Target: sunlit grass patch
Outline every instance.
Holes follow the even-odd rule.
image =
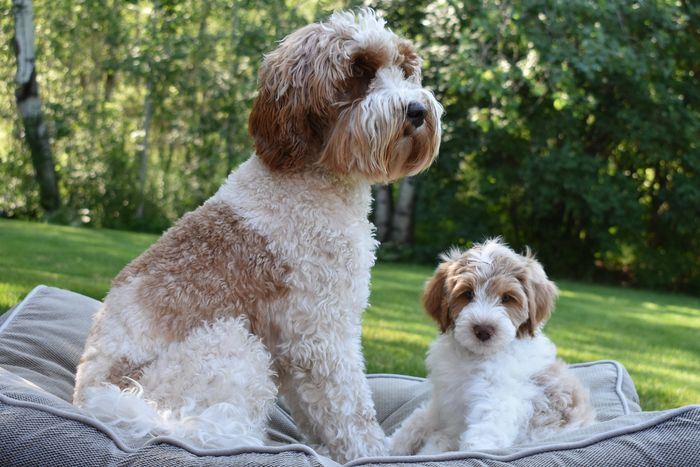
[[[560,356],[570,363],[613,358],[625,365],[634,380],[645,410],[656,410],[700,402],[700,299],[686,296],[562,281],[558,281],[561,295],[555,312],[545,330],[558,346]],[[21,300],[32,288],[41,283],[71,290],[99,299],[104,297],[115,274],[158,238],[154,235],[0,220],[0,313]],[[436,326],[421,309],[420,300],[423,285],[433,272],[431,267],[386,263],[376,265],[372,273],[371,306],[364,315],[363,344],[368,371],[372,373],[393,373],[425,376],[424,359],[428,346],[437,334]]]
[[[555,312],[544,330],[558,346],[559,355],[569,363],[613,359],[624,364],[634,379],[644,410],[656,410],[700,402],[700,299],[685,296],[564,281],[558,281],[561,293]],[[437,329],[420,307],[420,293],[424,283],[432,273],[432,268],[391,264],[378,264],[373,271],[371,307],[366,314],[363,336],[368,369],[372,372],[396,372],[425,376],[424,359],[427,347],[437,333]]]
[[[556,312],[545,331],[557,343],[560,355],[571,362],[599,359],[615,359],[624,364],[635,382],[644,409],[650,410],[700,402],[700,299],[686,296],[647,291],[626,289],[561,281],[559,285],[562,291]]]
[[[0,310],[4,310],[18,302],[36,285],[43,284],[67,289],[99,299],[104,298],[112,279],[124,265],[148,247],[158,237],[153,235],[107,230],[70,227],[18,221],[0,220]]]

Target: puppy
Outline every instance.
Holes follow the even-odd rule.
[[[377,423],[361,350],[361,314],[367,305],[371,267],[375,258],[374,228],[367,219],[371,201],[371,184],[415,174],[428,167],[439,150],[441,105],[421,83],[421,61],[410,41],[397,37],[373,11],[335,13],[325,22],[308,25],[286,37],[264,60],[259,72],[259,91],[249,119],[249,131],[255,143],[255,154],[231,174],[216,194],[196,210],[184,216],[149,249],[120,272],[96,317],[77,371],[74,401],[131,440],[160,435],[177,436],[198,447],[228,447],[258,445],[263,442],[267,419],[278,392],[283,396],[307,441],[339,461],[386,453],[386,437]]]
[[[545,438],[559,432],[586,426],[595,420],[587,391],[556,355],[555,345],[541,333],[541,328],[551,314],[558,291],[554,283],[549,281],[542,267],[529,251],[523,256],[515,253],[497,238],[463,251],[454,248],[441,257],[442,261],[424,290],[423,303],[429,315],[438,323],[441,333],[430,347],[426,363],[432,388],[432,398],[407,418],[391,438],[391,450],[394,455],[424,454],[458,450],[463,451],[504,448]]]

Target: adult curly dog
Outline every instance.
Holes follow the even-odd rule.
[[[167,434],[199,447],[232,447],[264,444],[268,414],[278,394],[283,396],[307,441],[340,462],[363,456],[385,454],[388,440],[376,421],[361,349],[361,316],[368,303],[370,275],[376,244],[368,217],[371,201],[371,184],[416,174],[429,166],[439,150],[441,107],[430,91],[421,86],[421,61],[412,44],[392,33],[371,9],[335,13],[326,21],[305,26],[285,38],[276,49],[266,55],[260,69],[258,93],[248,122],[256,153],[231,174],[215,195],[180,220],[153,245],[120,272],[95,319],[77,372],[74,402],[132,440]]]

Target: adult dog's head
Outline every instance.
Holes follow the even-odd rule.
[[[492,239],[465,251],[454,249],[445,254],[433,277],[427,282],[422,301],[428,314],[436,320],[442,333],[453,332],[456,340],[464,347],[476,354],[486,355],[499,351],[514,339],[534,336],[551,314],[558,292],[556,285],[548,279],[541,265],[528,250],[525,255],[517,254],[498,239]]]
[[[254,104],[249,122],[249,131],[254,140],[256,153],[272,171],[297,171],[319,165],[337,174],[359,176],[374,182],[387,181],[418,173],[432,163],[439,149],[441,107],[430,91],[421,86],[421,60],[410,42],[400,38],[384,26],[385,22],[371,10],[365,9],[356,13],[346,12],[335,13],[327,21],[306,26],[286,37],[275,50],[266,55],[259,72],[259,94]]]

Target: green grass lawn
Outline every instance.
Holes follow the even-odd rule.
[[[570,363],[602,359],[614,359],[624,364],[634,379],[644,410],[657,410],[700,402],[700,299],[686,296],[560,281],[561,296],[554,314],[545,331],[557,345],[561,356]],[[39,283],[68,289],[101,299],[108,290],[111,278],[128,262],[156,240],[158,236],[106,230],[95,230],[16,221],[0,220],[0,313],[19,301]],[[422,285],[432,272],[430,267],[393,264],[378,264],[373,271],[371,306],[365,315],[363,339],[368,371],[425,375],[423,362],[427,347],[436,334],[436,328],[420,309],[419,300]]]

